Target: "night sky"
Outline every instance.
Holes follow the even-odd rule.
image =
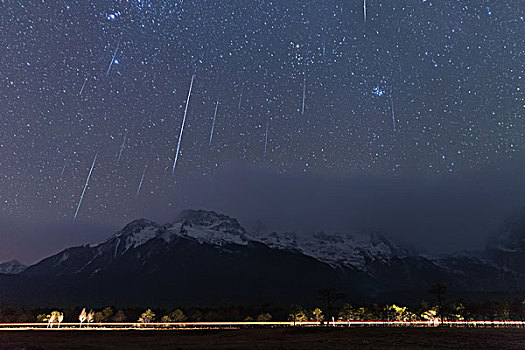
[[[484,169],[492,169],[495,164],[514,164],[523,151],[524,123],[525,9],[520,1],[454,1],[450,0],[366,1],[366,16],[362,1],[163,0],[63,1],[11,0],[0,3],[0,216],[21,225],[23,221],[72,222],[78,207],[76,222],[117,227],[141,215],[167,221],[175,215],[175,209],[197,204],[215,209],[223,199],[237,198],[243,208],[253,207],[251,218],[266,201],[258,202],[258,193],[236,185],[240,181],[250,182],[250,189],[265,185],[277,201],[287,193],[287,183],[296,185],[295,194],[312,187],[331,181],[362,188],[358,180],[373,179],[376,196],[382,194],[381,186],[406,188],[414,180],[440,184],[428,192],[428,183],[416,185],[421,197],[433,196],[437,188],[451,188],[446,183],[451,180],[460,191],[469,183],[464,174],[491,178]],[[17,234],[16,229],[3,229],[3,239]],[[320,190],[323,200],[330,201],[330,190]],[[396,207],[396,195],[389,196],[389,203]],[[174,172],[174,158],[180,140],[180,147]],[[14,255],[4,250],[0,258]],[[186,104],[192,79],[191,99]],[[187,106],[184,130],[179,140]],[[222,185],[231,190],[217,191]]]

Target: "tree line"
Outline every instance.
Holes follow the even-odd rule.
[[[411,307],[393,304],[371,304],[363,305],[344,302],[329,306],[320,304],[312,307],[297,305],[293,305],[286,307],[275,307],[265,306],[258,308],[236,306],[199,308],[195,307],[183,307],[170,310],[149,308],[145,309],[137,308],[118,309],[113,307],[106,307],[98,309],[75,308],[55,309],[36,309],[4,308],[0,309],[0,322],[4,323],[19,322],[29,323],[40,322],[55,324],[77,322],[85,325],[102,322],[174,322],[255,321],[293,321],[297,322],[312,321],[327,323],[334,321],[431,321],[435,322],[446,321],[507,321],[511,320],[525,321],[525,301],[490,301],[471,303],[463,301],[443,302],[441,306],[436,303],[432,304],[424,300],[419,305]]]
[[[488,300],[481,302],[461,300],[446,301],[447,286],[438,282],[429,287],[429,292],[432,296],[432,303],[424,300],[418,305],[378,304],[359,304],[348,302],[345,295],[333,288],[326,288],[318,291],[316,304],[308,306],[295,305],[283,306],[264,305],[257,307],[235,306],[213,307],[179,307],[174,309],[152,308],[128,308],[120,309],[110,306],[96,309],[83,307],[56,309],[30,309],[7,307],[0,307],[0,323],[22,323],[47,322],[49,327],[58,326],[63,322],[86,324],[108,322],[126,322],[139,323],[162,322],[214,322],[289,321],[296,322],[313,321],[321,323],[329,323],[333,321],[429,321],[433,322],[452,321],[525,321],[525,300],[516,299],[502,300]]]

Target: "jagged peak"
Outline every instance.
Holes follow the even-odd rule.
[[[388,247],[393,255],[398,256],[411,256],[419,254],[414,248],[398,242],[395,242],[387,237],[381,233],[377,232],[371,232],[370,235],[370,240],[373,245],[376,246],[383,244]]]
[[[321,231],[313,233],[296,234],[291,232],[281,233],[273,232],[264,236],[254,238],[263,242],[271,247],[281,249],[293,249],[327,263],[334,267],[341,266],[348,266],[360,269],[364,269],[368,261],[373,260],[388,260],[395,257],[413,255],[410,249],[393,242],[384,236],[376,233],[360,234]]]
[[[245,234],[246,231],[237,220],[224,214],[220,214],[214,211],[189,209],[191,210],[185,210],[181,212],[175,221],[175,223],[180,223],[184,226],[196,226],[207,227],[216,231],[226,231],[229,233]]]
[[[152,228],[160,229],[162,226],[152,221],[147,219],[141,218],[142,219],[137,219],[129,223],[121,230],[114,235],[114,237],[120,237],[131,234],[135,234],[139,232],[143,231],[144,228],[149,227],[154,227]]]

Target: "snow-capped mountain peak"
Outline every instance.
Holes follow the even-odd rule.
[[[133,221],[127,225],[120,231],[113,235],[106,243],[116,240],[118,245],[125,247],[124,251],[127,251],[128,249],[137,247],[147,242],[153,238],[159,236],[162,232],[163,227],[155,222],[145,219],[139,219]]]
[[[213,211],[197,210],[184,210],[175,222],[176,223],[181,223],[185,226],[190,226],[206,227],[211,230],[225,232],[234,235],[241,235],[246,234],[246,230],[241,226],[237,220],[226,215],[220,214]]]
[[[144,219],[135,220],[101,244],[90,246],[97,250],[84,266],[88,266],[99,257],[108,253],[114,258],[149,242],[153,239],[163,240],[167,244],[182,239],[194,240],[201,244],[208,244],[219,248],[228,245],[239,245],[246,246],[252,243],[261,243],[273,249],[295,251],[335,267],[346,267],[364,271],[369,263],[376,261],[384,262],[396,257],[409,255],[407,250],[399,247],[384,237],[377,234],[356,234],[317,232],[312,234],[288,232],[281,233],[275,232],[264,234],[250,233],[235,219],[228,216],[211,211],[199,210],[184,210],[174,222],[163,225]]]
[[[411,255],[408,250],[398,246],[379,234],[351,234],[318,232],[311,234],[299,234],[291,232],[262,234],[248,233],[239,223],[236,219],[212,211],[196,210],[185,210],[176,221],[167,228],[168,240],[178,236],[190,237],[200,242],[220,246],[227,244],[247,245],[250,241],[262,243],[272,248],[286,250],[293,250],[314,258],[335,267],[349,267],[364,270],[368,262],[377,260],[386,261],[394,257]]]
[[[156,237],[163,239],[167,243],[182,237],[196,240],[201,244],[208,244],[220,247],[229,244],[246,245],[252,242],[263,243],[271,248],[296,251],[326,263],[334,267],[349,267],[361,270],[365,270],[368,263],[379,260],[384,262],[396,257],[409,255],[409,251],[398,246],[379,234],[355,234],[318,232],[311,234],[299,234],[291,232],[262,234],[249,233],[237,220],[228,216],[211,211],[201,210],[184,210],[173,223],[162,226],[146,219],[136,220],[127,225],[124,229],[113,236],[112,240],[118,239],[117,243],[113,244],[115,251],[125,251],[143,244]]]
[[[0,273],[5,274],[16,274],[20,273],[25,270],[28,267],[16,260],[12,260],[2,263],[0,263]]]
[[[196,210],[184,210],[175,222],[166,226],[168,236],[165,239],[171,240],[179,236],[187,237],[195,239],[201,243],[206,243],[221,246],[227,244],[231,244],[246,245],[251,239],[244,228],[239,223],[236,219],[212,211]]]
[[[160,228],[160,225],[152,221],[145,219],[138,219],[133,221],[128,224],[120,231],[114,234],[113,237],[122,237],[120,238],[131,236],[136,237],[140,237],[145,233],[144,230],[148,230],[153,227],[156,228]]]

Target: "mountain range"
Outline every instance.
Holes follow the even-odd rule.
[[[101,243],[70,248],[28,267],[16,262],[0,264],[0,304],[15,304],[27,306],[77,305],[166,306],[182,305],[275,304],[285,305],[316,302],[317,291],[324,288],[334,288],[345,293],[350,302],[415,302],[431,298],[427,291],[430,285],[437,282],[447,283],[450,297],[485,297],[493,295],[519,295],[525,288],[525,218],[518,219],[507,225],[499,239],[492,242],[482,252],[433,257],[421,255],[378,234],[356,234],[319,232],[314,234],[249,232],[236,219],[212,211],[185,210],[174,221],[161,225],[145,219],[135,220]]]

